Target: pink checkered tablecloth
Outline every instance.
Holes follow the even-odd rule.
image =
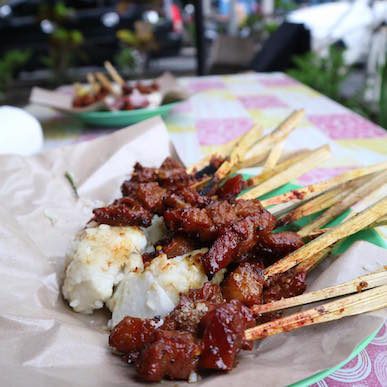
[[[287,146],[289,151],[298,148],[313,148],[325,144],[330,144],[333,155],[331,161],[301,177],[299,181],[304,184],[330,177],[357,166],[366,165],[387,160],[387,131],[281,73],[265,74],[248,73],[237,75],[196,78],[184,78],[179,81],[194,94],[188,101],[176,107],[166,120],[169,131],[181,157],[188,163],[195,161],[204,153],[211,152],[216,147],[229,141],[250,129],[254,122],[259,122],[265,128],[270,129],[276,126],[281,119],[288,115],[291,110],[303,107],[307,114],[300,126],[290,137]],[[315,386],[387,386],[387,326],[385,325],[374,340],[357,356],[343,367],[316,384]],[[110,131],[90,128],[85,132],[80,123],[68,118],[45,112],[45,121],[44,125],[47,147],[93,138]],[[30,108],[40,118],[41,111]],[[379,231],[384,234],[384,230]]]

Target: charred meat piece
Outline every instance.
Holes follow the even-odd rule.
[[[195,172],[195,177],[196,179],[200,179],[204,177],[205,176],[212,176],[220,166],[225,160],[225,158],[219,156],[213,155],[208,165],[203,168],[200,170]]]
[[[92,220],[100,224],[105,224],[113,226],[137,226],[150,227],[153,216],[151,212],[147,210],[138,203],[134,203],[130,206],[120,203],[122,204],[112,204],[108,206],[95,209],[93,211],[94,216]]]
[[[186,234],[190,236],[199,238],[202,240],[212,240],[217,234],[217,230],[210,217],[206,209],[202,209],[193,207],[185,208],[180,209],[168,210],[164,213],[164,220],[167,227],[172,231]]]
[[[262,297],[264,281],[262,273],[263,267],[259,262],[243,262],[233,271],[232,271],[224,281],[222,285],[222,292],[227,301],[230,301],[234,299],[239,301],[248,306],[262,303]]]
[[[141,164],[137,162],[134,166],[134,168],[131,179],[129,181],[142,183],[151,182],[157,181],[157,168],[149,167],[145,167],[141,165]],[[123,184],[123,188],[126,182],[126,180]],[[124,192],[123,193],[125,196]]]
[[[226,370],[230,370],[234,367],[237,355],[241,349],[252,349],[251,344],[244,339],[244,331],[249,328],[255,325],[255,321],[250,310],[238,301],[234,300],[229,303],[222,304],[205,315],[201,320],[200,325],[203,333],[202,335],[203,347],[200,359],[199,367],[205,369]]]
[[[194,237],[198,238],[203,241],[208,241],[216,239],[225,229],[226,227],[239,221],[247,217],[253,217],[258,231],[264,230],[271,231],[275,226],[275,218],[267,211],[262,206],[258,200],[241,200],[232,205],[226,201],[214,201],[204,208],[187,208],[167,210],[164,214],[164,218],[166,225],[171,231],[178,232],[182,232]]]
[[[190,290],[187,294],[181,296],[179,303],[171,313],[165,318],[164,322],[163,329],[174,330],[180,330],[190,332],[194,334],[198,334],[198,326],[200,321],[203,316],[218,305],[225,302],[220,288],[218,285],[207,282],[202,288]]]
[[[136,188],[136,183],[158,183],[161,187],[174,190],[183,188],[189,185],[189,183],[195,180],[193,176],[188,174],[183,166],[177,161],[169,157],[167,157],[159,168],[153,168],[145,167],[138,163],[135,164],[131,179],[126,181],[122,184],[121,189],[123,196],[132,196],[134,191]]]
[[[136,369],[139,376],[142,380],[150,382],[156,382],[160,381],[165,377],[174,380],[185,380],[189,378],[190,373],[196,369],[201,351],[201,347],[192,334],[186,332],[172,331],[166,331],[160,330],[156,332],[154,341],[146,345],[136,362]]]
[[[266,261],[266,265],[270,265],[279,259],[284,257],[304,245],[304,243],[302,239],[297,233],[289,231],[284,232],[276,233],[262,233],[259,238],[256,246],[255,251],[261,256],[265,257]]]
[[[166,189],[160,187],[158,183],[154,182],[145,183],[139,184],[137,190],[136,195],[140,203],[147,209],[155,213],[161,214],[163,211],[163,207],[164,199],[166,195]]]
[[[174,191],[169,191],[169,192],[165,200],[165,206],[172,209],[185,208],[194,206],[195,207],[202,208],[209,204],[210,200],[208,197],[202,196],[194,189],[189,187],[185,187],[181,189]]]
[[[266,285],[263,292],[263,297],[264,303],[267,303],[285,298],[293,297],[301,294],[305,292],[306,288],[306,277],[307,273],[303,271],[299,271],[292,269],[284,273],[274,276]]]
[[[170,240],[162,241],[155,245],[162,245],[162,252],[166,254],[168,258],[172,258],[186,254],[194,250],[198,247],[196,242],[190,238],[182,235],[176,235],[169,239]]]
[[[247,187],[247,184],[243,179],[242,175],[238,174],[233,177],[229,179],[218,189],[216,193],[219,198],[223,200],[231,200],[235,199],[240,192]]]
[[[141,351],[145,344],[154,341],[155,337],[156,328],[158,321],[154,319],[143,319],[132,317],[125,317],[121,322],[116,325],[110,334],[109,339],[109,345],[117,351],[125,354],[137,352]]]
[[[188,185],[189,182],[193,180],[193,177],[187,173],[183,165],[170,157],[167,157],[164,161],[160,167],[157,172],[158,177],[158,181],[162,187],[179,187],[183,188],[184,186]]]
[[[252,250],[255,246],[260,235],[262,228],[268,225],[268,223],[270,228],[273,221],[267,222],[264,218],[271,219],[272,215],[267,216],[267,215],[264,211],[253,216],[248,216],[244,219],[240,220],[226,228],[215,241],[208,252],[201,259],[207,274],[211,276],[220,270],[226,267],[233,261],[237,261],[240,256],[242,256]]]

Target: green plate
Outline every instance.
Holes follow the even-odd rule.
[[[180,102],[173,102],[175,103],[166,104],[156,108],[147,108],[124,111],[101,111],[89,112],[75,113],[74,116],[78,117],[83,122],[89,125],[97,127],[124,127],[144,120],[156,116],[166,116],[174,106],[175,106]]]
[[[291,385],[291,387],[305,387],[318,382],[341,368],[359,354],[376,336],[380,329],[380,328],[360,342],[360,344],[356,347],[348,358],[336,366],[329,369],[324,370]],[[333,251],[336,254],[341,254],[347,250],[353,243],[359,240],[364,240],[383,248],[387,248],[387,243],[375,230],[371,229],[363,230],[343,240]],[[264,199],[281,194],[300,187],[293,184],[287,184],[267,194],[263,195],[260,199]],[[350,211],[346,211],[326,225],[328,226],[332,226],[341,222],[347,215]],[[318,216],[320,214],[317,213],[302,219],[295,223],[301,226]]]

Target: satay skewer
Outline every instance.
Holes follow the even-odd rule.
[[[312,152],[301,160],[288,167],[288,168],[271,177],[238,197],[238,199],[252,199],[258,197],[275,189],[302,175],[308,171],[319,165],[330,156],[330,150],[329,146],[325,145]],[[262,201],[263,204],[265,201]]]
[[[310,258],[315,254],[318,253],[336,242],[361,230],[372,224],[380,218],[387,215],[387,198],[384,198],[372,206],[354,216],[354,217],[332,228],[327,232],[301,247],[297,250],[278,261],[264,270],[264,276],[268,278],[276,274],[282,273]]]
[[[297,296],[283,299],[265,304],[252,306],[251,309],[255,314],[261,314],[285,309],[325,300],[358,292],[384,285],[387,285],[387,265],[375,272],[360,276],[354,279],[337,285],[314,291]]]
[[[262,201],[262,205],[266,206],[283,203],[291,201],[299,201],[314,197],[319,194],[346,182],[381,171],[387,170],[387,161],[374,165],[349,171],[322,182],[317,183],[282,194]]]
[[[287,137],[291,131],[293,131],[304,116],[304,111],[302,108],[291,113],[285,120],[281,122],[277,128],[275,128],[272,132],[265,136],[253,146],[249,149],[244,158],[247,159],[253,156],[257,156],[258,154],[262,154],[263,159],[267,155],[268,151],[274,142],[275,143]]]
[[[281,225],[286,225],[294,222],[304,217],[326,209],[338,203],[348,195],[351,191],[351,190],[362,182],[353,182],[349,183],[345,183],[338,187],[323,193],[316,197],[306,201],[300,205],[295,209],[282,216],[277,222]]]
[[[97,72],[95,75],[97,79],[102,85],[105,89],[106,89],[111,93],[116,95],[118,94],[117,92],[110,81],[109,80],[103,73]]]
[[[210,161],[212,156],[228,157],[232,158],[234,151],[234,160],[233,167],[241,168],[245,160],[254,158],[254,164],[262,162],[268,153],[271,146],[284,138],[293,130],[304,115],[304,110],[297,110],[290,114],[285,120],[281,122],[277,128],[267,135],[262,137],[262,128],[256,125],[246,133],[229,143],[221,147],[212,154],[205,156],[202,160],[187,168],[187,172],[191,173],[195,170],[199,170],[205,167]],[[224,175],[225,171],[231,171],[230,164],[225,162],[225,166],[221,170],[220,175]],[[236,159],[235,157],[236,153],[239,156],[238,165],[235,164]]]
[[[286,141],[286,137],[284,139],[273,145],[273,146],[267,158],[263,167],[263,172],[270,170],[274,170],[273,169],[277,164],[281,156]]]
[[[242,161],[246,152],[262,135],[262,128],[258,125],[254,125],[249,131],[242,135],[230,152],[229,159],[224,161],[215,173],[215,177],[220,180],[227,176],[232,170],[236,165]]]
[[[387,285],[383,285],[375,288],[334,301],[303,311],[251,328],[245,331],[245,338],[248,340],[256,340],[284,332],[288,332],[302,327],[340,319],[346,317],[366,313],[387,307]]]
[[[125,81],[121,76],[116,69],[111,63],[110,61],[105,61],[104,64],[104,66],[106,70],[109,74],[110,76],[113,80],[115,82],[121,86],[123,86],[125,85]]]
[[[387,224],[387,217],[385,216],[386,217],[382,217],[364,229],[372,229],[377,227],[386,226]],[[333,228],[331,227],[327,227],[325,228],[317,229],[308,234],[308,237],[313,238],[317,237],[331,230]],[[346,218],[348,220],[355,215],[357,214],[357,212],[353,212],[353,216],[350,216],[352,213]]]
[[[339,202],[334,206],[333,206],[328,209],[316,219],[302,228],[302,229],[298,231],[298,234],[304,237],[308,235],[316,229],[318,229],[323,226],[349,208],[363,198],[373,194],[374,192],[379,190],[381,186],[387,183],[387,170],[372,177],[366,184],[362,184],[351,192]]]
[[[100,85],[95,78],[95,76],[91,73],[87,73],[86,78],[90,86],[92,94],[95,95],[97,95],[100,90]]]

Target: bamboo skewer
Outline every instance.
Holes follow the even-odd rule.
[[[111,93],[113,94],[117,94],[117,93],[114,89],[113,85],[112,84],[109,80],[103,73],[98,72],[94,74],[98,80],[102,85],[104,87]]]
[[[309,235],[313,231],[323,226],[346,210],[363,198],[367,196],[380,189],[380,186],[387,182],[387,171],[383,172],[378,174],[369,180],[366,185],[361,185],[357,188],[351,192],[338,203],[334,206],[330,208],[326,211],[320,216],[312,222],[307,225],[297,232],[303,237]]]
[[[238,168],[246,168],[246,166],[258,165],[259,163],[263,161],[268,152],[268,149],[272,144],[277,142],[284,138],[293,130],[304,115],[304,110],[297,110],[288,117],[271,133],[259,139],[262,135],[261,131],[258,136],[253,136],[253,141],[249,141],[242,158],[239,162]],[[242,135],[216,151],[215,154],[224,157],[231,155],[232,149],[236,147],[247,135]],[[195,170],[199,170],[205,167],[211,159],[212,155],[208,155],[188,168],[186,172],[191,173]],[[229,167],[226,163],[225,169]],[[253,144],[258,140],[257,144]]]
[[[100,85],[99,84],[96,80],[93,74],[91,73],[87,73],[86,77],[89,84],[90,84],[91,90],[94,95],[97,94],[100,89]]]
[[[385,197],[387,197],[387,184],[383,184],[379,189],[377,189],[365,197],[361,199],[351,207],[352,212],[348,215],[347,219],[349,219],[366,208],[375,203],[379,200]]]
[[[210,161],[213,156],[218,156],[222,158],[228,157],[232,149],[237,143],[240,140],[241,136],[225,144],[218,147],[215,152],[212,153],[207,155],[200,160],[196,163],[192,165],[187,168],[187,173],[193,173],[194,171],[198,171],[202,169],[208,165]]]
[[[266,278],[276,274],[282,273],[288,270],[313,256],[313,255],[330,246],[339,240],[351,235],[370,225],[383,216],[387,215],[387,198],[381,200],[374,205],[359,213],[355,216],[337,226],[333,227],[327,232],[313,240],[287,256],[281,259],[264,270],[264,274]]]
[[[273,146],[272,150],[271,150],[263,168],[263,172],[268,171],[266,170],[271,170],[275,167],[279,160],[281,156],[285,143],[286,138],[284,138],[284,139]]]
[[[216,172],[215,177],[220,180],[227,176],[232,170],[236,166],[241,162],[244,156],[247,151],[262,135],[262,128],[258,125],[254,125],[249,131],[242,135],[231,150],[229,160],[225,160]]]
[[[333,249],[333,246],[330,246],[315,254],[309,258],[305,260],[295,267],[296,272],[304,272],[308,273],[312,270],[320,263],[330,254]]]
[[[387,285],[383,285],[372,289],[331,302],[285,317],[251,328],[245,331],[245,338],[248,340],[256,340],[284,332],[288,332],[302,327],[321,323],[340,319],[344,317],[356,315],[373,311],[387,307]]]
[[[387,226],[387,217],[382,217],[364,229],[370,229],[383,226]],[[312,231],[308,236],[314,238],[323,234],[333,229],[331,228],[333,227],[329,227],[327,228],[323,228]],[[351,214],[345,219],[348,220],[354,216],[350,216]],[[356,212],[355,215],[357,214]]]
[[[269,149],[272,144],[277,142],[288,136],[290,132],[294,129],[303,117],[304,115],[304,110],[300,109],[295,111],[289,116],[275,129],[271,133],[264,137],[247,152],[245,156],[247,159],[253,156],[260,154],[267,155],[267,149]]]
[[[125,81],[120,75],[113,65],[112,65],[110,61],[105,61],[104,64],[104,66],[107,71],[113,80],[115,82],[121,86],[123,86],[125,85]]]
[[[239,196],[239,199],[251,199],[256,198],[281,186],[287,183],[293,179],[300,176],[325,161],[330,155],[329,146],[323,146],[312,152],[300,161],[296,162],[287,169],[280,172],[243,194]]]
[[[280,172],[282,172],[293,164],[303,159],[312,152],[308,150],[294,155],[293,155],[277,164],[272,170],[267,170],[262,172],[256,176],[250,178],[250,182],[252,186],[255,186]],[[256,165],[257,159],[252,158],[252,159],[245,160],[242,164],[243,167],[248,167],[254,165]]]
[[[372,273],[360,276],[350,281],[345,282],[341,284],[329,287],[290,298],[286,298],[266,304],[260,305],[255,305],[251,307],[252,313],[259,314],[266,313],[290,308],[333,298],[358,292],[384,285],[387,285],[387,265],[381,269]]]
[[[298,201],[313,197],[320,193],[324,192],[339,185],[359,178],[368,175],[387,169],[387,162],[384,162],[367,167],[355,169],[321,182],[288,192],[284,194],[262,201],[262,205],[267,206],[291,201]]]
[[[302,204],[295,209],[279,219],[279,224],[286,225],[296,221],[304,217],[326,209],[339,202],[348,195],[354,185],[346,183],[338,187],[328,191]]]

